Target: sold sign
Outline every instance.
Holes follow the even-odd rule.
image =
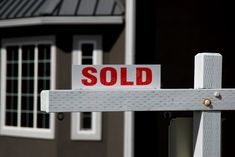
[[[160,65],[73,65],[72,71],[73,87],[75,89],[94,89],[113,88],[120,89],[131,88],[135,89],[136,88],[160,88]]]

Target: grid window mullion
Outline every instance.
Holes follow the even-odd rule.
[[[21,121],[21,97],[22,87],[21,89],[22,85],[22,48],[20,45],[19,49],[19,53],[18,58],[19,56],[18,72],[18,114],[17,112],[18,117],[17,126],[20,127]]]
[[[54,119],[50,117],[50,114],[46,114],[40,111],[40,93],[43,88],[50,89],[50,82],[52,78],[54,82],[54,73],[55,66],[54,61],[55,57],[54,54],[51,58],[51,53],[55,54],[56,50],[54,44],[54,37],[50,36],[45,37],[33,38],[19,38],[3,39],[2,42],[1,55],[2,53],[1,61],[2,95],[1,93],[2,110],[1,108],[2,116],[0,126],[0,131],[2,135],[25,137],[53,139],[54,137]],[[44,53],[40,53],[40,46],[44,48]],[[51,65],[51,59],[53,56],[53,61]],[[53,73],[53,77],[51,77],[51,70]],[[40,82],[42,86],[38,86]],[[39,120],[41,124],[38,125]]]
[[[34,123],[33,127],[36,128],[37,128],[37,118],[38,118],[37,114],[37,110],[38,94],[38,46],[35,46],[35,52],[34,67],[34,79],[35,77],[34,82],[34,114],[33,125]]]
[[[6,46],[6,74],[5,81],[6,85],[5,94],[5,126],[13,126],[19,128],[23,128],[46,129],[50,129],[50,114],[45,113],[40,111],[40,92],[43,90],[50,89],[51,83],[51,68],[55,68],[51,66],[51,48],[52,48],[50,44],[20,44],[16,46]]]

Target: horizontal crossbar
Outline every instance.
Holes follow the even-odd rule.
[[[41,110],[48,112],[95,112],[118,111],[192,111],[215,110],[235,110],[235,89],[150,89],[142,90],[137,90],[72,90],[52,90],[42,91],[41,96]]]

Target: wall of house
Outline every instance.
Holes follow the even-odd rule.
[[[71,140],[70,135],[71,130],[70,127],[70,113],[64,113],[64,120],[59,120],[56,113],[56,119],[55,140],[28,139],[15,137],[6,137],[0,136],[0,156],[9,157],[32,157],[30,156],[39,157],[73,157],[77,156],[90,157],[120,157],[123,153],[123,113],[114,113],[108,112],[102,115],[102,141],[87,141]],[[71,73],[72,57],[73,35],[102,35],[103,41],[103,51],[104,53],[103,58],[104,64],[120,64],[124,63],[124,35],[123,26],[118,25],[110,26],[97,25],[99,26],[36,26],[30,27],[8,28],[2,29],[0,30],[1,38],[21,37],[34,36],[54,35],[56,38],[57,53],[56,54],[57,59],[56,62],[56,89],[71,89]]]
[[[12,157],[16,156],[21,157],[33,157],[31,156],[38,157],[56,157],[57,155],[57,153],[56,142],[52,140],[42,140],[25,138],[13,137],[6,137],[0,136],[0,155],[3,157]]]
[[[235,88],[235,76],[233,73],[235,66],[234,60],[235,56],[234,40],[235,30],[232,21],[234,14],[234,10],[230,9],[230,2],[217,0],[191,0],[187,1],[183,0],[173,1],[158,0],[160,1],[150,0],[149,2],[138,0],[136,2],[137,9],[136,30],[136,64],[161,64],[161,74],[162,88],[193,88],[194,76],[194,57],[197,53],[204,52],[215,52],[223,54],[223,88]],[[172,117],[164,117],[164,112],[136,112],[135,116],[136,120],[136,147],[135,152],[138,157],[143,155],[147,156],[154,155],[164,157],[168,157],[168,128],[171,118],[187,116],[192,118],[192,112],[171,112]],[[233,150],[235,137],[234,135],[235,127],[232,125],[234,121],[234,111],[222,111],[223,120],[222,127],[222,157],[232,156]],[[155,119],[157,123],[143,123],[151,121]],[[146,137],[141,137],[142,133]]]
[[[125,59],[124,48],[123,50],[124,46],[124,33],[125,35],[124,31],[122,31],[119,36],[113,47],[112,46],[110,50],[105,50],[108,52],[105,52],[103,57],[104,61],[104,64],[123,64],[125,63]]]

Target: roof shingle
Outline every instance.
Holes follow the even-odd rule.
[[[124,8],[122,3],[118,0],[0,0],[0,19],[2,20],[9,19],[13,19],[29,17],[50,16],[122,16],[124,13]]]

